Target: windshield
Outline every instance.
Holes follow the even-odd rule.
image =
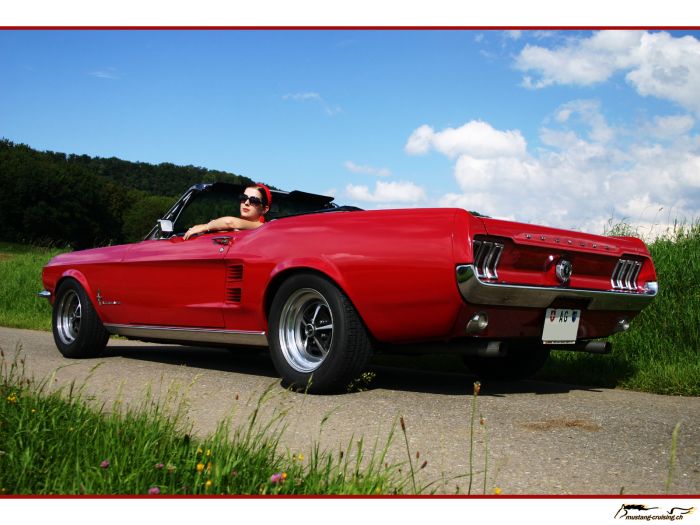
[[[179,235],[183,234],[191,227],[198,224],[203,224],[219,217],[229,216],[238,217],[240,209],[239,203],[237,198],[238,192],[235,196],[229,193],[223,192],[203,192],[193,196],[183,210],[182,210],[174,224],[174,234]]]
[[[173,222],[173,233],[164,236],[177,235],[182,235],[192,226],[209,222],[210,220],[225,216],[240,217],[240,205],[238,196],[244,192],[246,186],[226,183],[215,183],[213,184],[203,184],[190,188],[163,218]],[[272,189],[272,204],[266,216],[267,221],[295,215],[325,211],[358,209],[349,207],[340,208],[335,205],[332,197],[297,191],[286,192]],[[160,233],[157,227],[148,234],[147,239],[159,238]]]

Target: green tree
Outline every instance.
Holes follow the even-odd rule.
[[[133,242],[141,240],[151,229],[159,218],[161,218],[173,203],[174,199],[170,197],[156,196],[149,196],[147,195],[137,200],[124,212],[123,219],[122,235],[125,242]]]

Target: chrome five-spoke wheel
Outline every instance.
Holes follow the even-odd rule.
[[[73,343],[79,335],[82,315],[82,307],[79,297],[75,290],[68,290],[60,299],[57,309],[56,327],[58,336],[64,344],[69,345]]]
[[[53,309],[52,324],[54,340],[59,350],[64,356],[73,358],[86,357],[94,357],[100,354],[105,347],[109,337],[90,299],[80,283],[69,277],[61,282],[56,291],[56,298]]]
[[[271,357],[285,384],[295,389],[316,393],[346,390],[350,382],[360,374],[371,354],[371,346],[368,334],[354,307],[345,294],[333,283],[319,274],[301,273],[285,279],[277,291],[272,302],[269,319]]]
[[[305,288],[296,291],[288,298],[282,310],[279,329],[279,338],[282,352],[290,366],[296,370],[303,373],[311,372],[318,368],[327,356],[331,348],[333,340],[333,316],[329,305],[325,298],[315,289]]]

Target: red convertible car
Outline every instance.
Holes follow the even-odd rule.
[[[530,376],[542,366],[553,348],[607,354],[612,346],[600,339],[629,328],[630,321],[656,296],[658,288],[655,269],[645,245],[638,238],[608,237],[481,217],[460,209],[408,209],[369,211],[333,205],[332,198],[307,193],[274,191],[268,222],[253,230],[207,233],[183,242],[183,233],[192,225],[236,212],[243,187],[224,183],[193,185],[141,242],[62,254],[52,259],[43,270],[44,296],[53,304],[53,332],[57,348],[67,357],[98,356],[112,334],[145,341],[204,346],[266,346],[285,385],[320,393],[342,390],[361,373],[372,352],[457,352],[476,375],[487,378],[514,379]]]

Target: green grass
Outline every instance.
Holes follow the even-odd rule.
[[[0,309],[0,326],[44,330],[51,330],[50,308],[46,300],[35,295],[44,288],[41,279],[41,268],[48,262],[50,258],[66,250],[0,242]]]
[[[270,388],[260,395],[251,414],[242,426],[232,428],[228,421],[222,422],[212,436],[197,440],[183,423],[186,393],[173,389],[161,400],[147,394],[139,406],[125,407],[118,400],[110,408],[90,403],[82,388],[73,384],[62,390],[49,392],[47,386],[52,383],[51,377],[37,383],[26,378],[21,358],[8,359],[0,349],[0,494],[147,494],[151,493],[184,495],[223,494],[383,494],[426,493],[432,484],[417,485],[416,475],[421,469],[386,463],[386,455],[393,436],[393,429],[384,447],[376,444],[369,453],[362,439],[353,440],[343,449],[331,453],[313,444],[307,457],[293,452],[280,453],[280,442],[286,427],[286,414],[281,411],[263,419],[261,409],[273,395]]]

